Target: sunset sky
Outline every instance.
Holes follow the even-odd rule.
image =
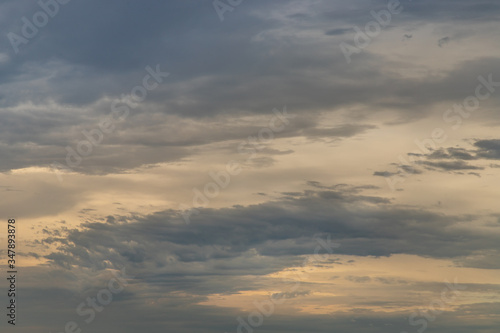
[[[500,47],[500,2],[493,0],[162,0],[54,0],[28,1],[0,0],[0,8],[0,158],[1,266],[0,301],[4,310],[7,305],[7,219],[16,218],[18,289],[16,328],[9,324],[3,310],[1,332],[237,333],[333,332],[344,333],[498,333],[500,322]]]

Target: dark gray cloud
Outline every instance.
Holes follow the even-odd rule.
[[[420,153],[408,153],[409,159],[413,165],[397,164],[397,171],[377,171],[372,174],[375,176],[379,176],[388,178],[398,176],[407,176],[413,174],[421,174],[423,171],[415,166],[421,166],[427,170],[446,172],[454,172],[457,174],[462,174],[473,175],[481,177],[481,172],[472,172],[464,173],[460,171],[473,170],[481,171],[490,168],[498,168],[497,164],[491,163],[488,165],[483,166],[471,164],[471,162],[479,162],[487,160],[500,160],[500,140],[496,139],[480,140],[475,139],[472,145],[466,148],[460,147],[453,147],[433,149],[428,154]]]
[[[210,330],[236,330],[235,317],[249,315],[233,309],[221,313],[218,307],[196,305],[210,294],[236,294],[244,290],[257,290],[263,287],[258,277],[292,266],[300,266],[302,254],[312,254],[317,244],[314,238],[331,235],[331,240],[342,245],[334,249],[334,254],[345,254],[363,256],[385,256],[402,253],[438,258],[450,258],[461,266],[491,269],[498,268],[498,243],[495,235],[467,226],[482,217],[444,215],[415,208],[399,207],[382,198],[363,195],[363,191],[376,190],[373,186],[326,185],[313,181],[307,183],[316,190],[286,195],[281,199],[258,205],[220,209],[199,209],[201,214],[192,216],[192,223],[185,226],[179,212],[171,210],[145,216],[104,217],[99,221],[87,222],[78,229],[62,229],[45,239],[44,243],[51,246],[57,245],[58,250],[46,256],[54,265],[49,269],[55,274],[62,269],[60,276],[70,280],[84,267],[90,268],[89,272],[100,272],[106,267],[124,267],[135,277],[129,290],[118,298],[103,312],[102,320],[93,324],[97,330],[106,328],[119,313],[148,311],[148,328],[169,321],[181,331],[196,329],[197,325],[206,322]],[[407,319],[410,313],[399,312],[389,315],[362,309],[375,306],[393,310],[405,304],[400,302],[362,298],[351,300],[352,310],[335,314],[335,322],[346,331],[377,332],[377,328],[390,326],[402,330],[410,327]],[[418,283],[386,277],[348,276],[348,280],[361,284],[370,283],[390,284],[393,289],[401,292],[426,293],[430,301],[440,293],[444,285],[436,283]],[[460,333],[461,328],[452,323],[466,311],[495,312],[478,305],[464,307],[440,315],[440,324],[432,324],[445,331],[451,327]],[[73,307],[88,295],[92,296],[106,280],[93,278],[91,287],[70,297],[52,298],[52,303]],[[274,314],[261,329],[274,331],[274,325],[289,325],[293,317]],[[328,317],[307,314],[300,317],[300,322],[314,320],[314,328],[318,333],[326,330],[322,323]],[[467,284],[465,292],[496,292],[499,286]],[[289,298],[315,296],[308,289],[291,292],[285,290],[274,296]],[[145,296],[155,302],[155,295],[162,295],[162,302],[146,307],[141,300]],[[194,321],[184,322],[186,311],[195,311],[198,315]],[[158,315],[162,309],[167,309],[172,318]],[[134,323],[130,322],[123,332],[133,332]],[[332,264],[340,265],[349,263],[333,258]],[[493,322],[482,322],[483,327],[494,327]],[[30,311],[35,311],[34,302],[30,302]],[[51,291],[38,290],[29,295]],[[51,326],[59,321],[51,319]],[[62,294],[72,293],[61,289]]]
[[[440,39],[439,38],[438,43],[439,47],[442,47],[449,43],[451,39],[449,38],[451,37],[444,37]]]
[[[71,320],[76,322],[82,329],[102,333],[117,329],[126,333],[135,333],[146,326],[153,331],[164,331],[189,332],[197,331],[212,332],[236,332],[238,325],[237,317],[248,318],[249,312],[232,308],[225,308],[197,305],[203,298],[166,292],[161,288],[145,288],[132,280],[123,292],[114,296],[114,300],[100,312],[96,313],[96,320],[89,324],[84,322],[84,317],[80,317],[75,314],[76,307],[88,297],[94,297],[100,289],[105,287],[111,274],[97,278],[94,274],[84,275],[92,285],[76,292],[63,286],[77,276],[62,271],[51,271],[44,268],[38,268],[31,272],[48,279],[57,278],[62,287],[56,288],[25,288],[26,292],[22,297],[25,316],[24,325],[19,325],[18,330],[23,333],[28,333],[33,325],[45,330],[54,332],[63,331],[65,323]],[[403,331],[416,330],[422,326],[410,325],[409,318],[412,312],[399,310],[400,304],[409,305],[414,298],[422,299],[418,306],[423,310],[428,308],[431,301],[438,299],[445,284],[418,284],[416,293],[408,292],[408,285],[396,286],[401,293],[408,295],[406,302],[394,302],[376,299],[372,300],[362,297],[352,300],[358,306],[348,311],[338,311],[323,315],[306,314],[299,312],[287,314],[277,313],[265,318],[264,323],[258,329],[264,332],[285,333],[292,327],[298,330],[310,332],[330,332],[333,325],[338,332],[346,333],[351,332],[376,333],[382,330]],[[486,333],[493,333],[497,328],[496,318],[500,308],[500,304],[493,299],[489,302],[467,305],[458,305],[436,316],[437,320],[429,321],[429,328],[447,333],[469,333],[471,328],[479,328]],[[460,284],[467,288],[462,292],[463,298],[475,296],[477,292],[489,292],[494,296],[498,291],[498,285]],[[315,294],[306,291],[286,292],[276,293],[275,298],[284,297],[288,300],[299,297],[307,297]],[[366,310],[366,306],[378,306],[385,311]],[[149,297],[150,303],[144,300],[145,296]],[[418,319],[425,317],[419,313]],[[46,305],[49,298],[51,306]]]
[[[166,116],[142,114],[136,111],[124,120],[112,121],[115,129],[108,135],[100,131],[99,123],[111,113],[111,108],[107,105],[98,108],[105,115],[85,115],[72,114],[67,117],[62,117],[55,111],[35,110],[7,111],[0,115],[6,120],[0,126],[0,154],[5,157],[0,161],[0,172],[35,166],[50,166],[55,162],[76,172],[87,174],[97,174],[120,173],[145,165],[167,162],[178,161],[197,153],[195,148],[216,143],[227,143],[229,151],[235,152],[240,144],[251,136],[256,137],[261,129],[267,126],[269,120],[261,125],[243,123],[239,124],[237,118],[231,118],[232,122],[224,123],[218,118],[201,121],[188,121],[177,118],[172,119]],[[318,115],[311,114],[307,117],[289,112],[294,118],[274,137],[281,138],[304,136],[312,140],[334,141],[354,136],[375,128],[375,126],[362,124],[343,124],[329,129],[322,126]],[[281,151],[270,148],[270,144],[263,144],[258,154],[267,155],[251,160],[257,166],[268,166],[273,164],[272,155],[292,154],[293,150]],[[87,133],[99,131],[102,135],[90,134],[101,143],[92,145],[91,153],[87,156],[77,153],[79,144],[89,141]],[[78,165],[68,164],[67,157]],[[270,109],[268,119],[275,116]],[[74,152],[69,153],[68,148]]]
[[[345,34],[349,32],[351,32],[354,30],[351,28],[334,28],[336,29],[332,29],[325,32],[325,35],[332,36],[336,36]]]
[[[427,157],[430,159],[448,159],[469,160],[474,160],[475,158],[472,154],[465,149],[463,148],[456,148],[453,147],[445,149],[442,148],[434,151]]]
[[[443,215],[423,210],[400,207],[391,204],[386,198],[364,195],[350,189],[328,190],[307,191],[287,195],[281,200],[253,206],[221,209],[199,209],[199,215],[191,215],[192,225],[186,227],[178,211],[166,211],[147,216],[131,218],[126,222],[116,223],[90,222],[82,225],[83,229],[64,231],[65,237],[47,237],[44,242],[48,244],[61,243],[59,250],[46,257],[63,268],[72,265],[87,267],[104,268],[103,260],[108,260],[119,266],[127,265],[143,270],[149,267],[165,270],[164,274],[175,276],[191,275],[200,276],[217,274],[224,275],[267,274],[294,263],[297,255],[312,254],[316,247],[314,239],[316,235],[331,235],[334,240],[342,245],[335,253],[365,256],[385,256],[402,253],[441,258],[454,258],[458,260],[483,253],[488,256],[498,252],[498,243],[494,236],[460,226],[463,222],[476,220],[481,217]],[[491,263],[491,268],[497,268],[498,264]],[[359,207],[353,212],[352,206]],[[257,255],[264,256],[257,260]]]
[[[480,158],[498,160],[500,159],[500,140],[496,139],[494,140],[480,140],[474,143],[474,146],[478,148],[477,157]]]
[[[446,171],[461,170],[484,170],[484,168],[476,166],[470,165],[463,161],[456,161],[448,162],[450,161],[434,162],[430,162],[426,161],[421,163],[419,163],[429,167],[441,169]]]
[[[349,18],[349,23],[367,23],[370,7],[374,9],[383,5],[385,0],[370,6],[360,1],[360,11],[353,11],[352,7],[326,2],[308,9],[301,19],[291,19],[287,21],[272,20],[262,15],[250,15],[255,12],[264,13],[291,5],[292,1],[278,1],[271,3],[246,4],[246,8],[233,14],[239,18],[237,24],[228,21],[226,25],[220,24],[210,2],[185,1],[181,3],[167,3],[153,2],[141,4],[110,1],[105,4],[95,1],[83,3],[73,2],[61,8],[61,12],[16,56],[11,56],[14,66],[10,66],[13,77],[25,74],[27,64],[38,70],[29,72],[32,79],[24,84],[36,84],[34,79],[48,78],[43,91],[34,90],[28,98],[40,101],[46,96],[68,104],[87,104],[105,95],[118,95],[130,89],[130,81],[147,66],[159,63],[172,74],[171,81],[154,96],[164,107],[164,111],[194,116],[211,113],[241,111],[265,112],[279,103],[288,103],[290,107],[310,109],[349,103],[354,95],[366,97],[376,104],[376,96],[395,87],[411,86],[413,93],[418,82],[403,81],[367,66],[374,60],[366,55],[355,68],[346,67],[344,58],[339,49],[334,53],[322,43],[311,45],[316,52],[302,50],[304,41],[297,37],[287,42],[272,36],[255,41],[255,37],[277,29],[291,30],[321,28],[329,21],[320,10],[328,9],[344,22]],[[35,3],[29,6],[21,5],[17,9],[12,2],[8,8],[13,13],[5,23],[6,28],[18,33],[21,14],[29,15],[39,9]],[[340,79],[362,78],[368,86],[358,88],[332,82],[329,78],[334,73]],[[432,9],[445,9],[442,4],[429,4],[423,6],[410,3],[405,15],[417,15],[420,7],[435,13]],[[470,14],[471,10],[487,14],[492,12],[471,6],[464,0],[454,4],[457,13]],[[100,13],[92,17],[92,29],[79,29],[88,22],[86,13]],[[186,98],[193,100],[188,107],[179,102]],[[15,95],[8,97],[10,105],[16,104]],[[385,86],[376,89],[381,79],[385,81]],[[335,33],[347,28],[330,28]],[[317,75],[328,67],[327,75]],[[9,49],[8,40],[4,40],[5,50]],[[49,64],[51,71],[42,71]],[[179,19],[186,16],[192,19]],[[273,48],[272,56],[268,51]],[[315,80],[308,79],[313,75]]]
[[[455,103],[474,92],[478,75],[491,75],[500,81],[500,58],[495,48],[477,47],[494,40],[490,31],[499,20],[500,2],[492,0],[403,1],[404,11],[393,18],[384,33],[398,32],[396,49],[384,52],[388,38],[380,37],[378,47],[363,49],[352,66],[347,64],[338,44],[353,41],[356,26],[362,27],[373,18],[369,11],[387,8],[387,0],[319,1],[243,1],[220,22],[211,0],[158,1],[74,0],[60,8],[60,12],[15,54],[5,33],[21,33],[23,15],[30,19],[40,8],[37,1],[3,0],[0,4],[0,27],[4,34],[0,41],[0,173],[32,166],[49,166],[53,161],[65,165],[66,145],[74,148],[85,138],[81,131],[94,129],[101,118],[109,114],[112,101],[142,82],[146,67],[158,64],[171,75],[142,103],[73,170],[83,174],[124,173],[140,166],[187,160],[212,143],[233,154],[238,144],[261,129],[262,118],[285,105],[296,118],[276,137],[331,142],[358,137],[376,129],[426,118],[438,106]],[[75,307],[87,297],[92,297],[106,284],[105,269],[125,267],[136,275],[130,286],[83,331],[100,332],[235,332],[237,316],[249,316],[242,310],[198,305],[212,294],[232,295],[247,290],[263,290],[262,276],[299,265],[304,255],[314,253],[318,237],[329,235],[342,246],[334,250],[336,254],[377,257],[404,254],[450,259],[468,268],[499,269],[498,258],[497,216],[448,215],[417,207],[395,205],[392,198],[380,196],[376,186],[327,185],[309,180],[307,191],[290,190],[279,198],[256,205],[218,209],[200,208],[186,227],[179,211],[167,210],[148,215],[104,216],[100,219],[84,216],[90,212],[78,206],[86,188],[63,190],[38,180],[26,200],[10,206],[28,217],[48,216],[76,207],[85,222],[77,229],[41,227],[40,240],[28,244],[22,254],[33,260],[47,259],[50,264],[24,268],[20,333],[39,331],[63,332],[67,320],[82,320],[75,315]],[[388,277],[350,276],[351,282],[389,284],[408,299],[401,302],[352,297],[350,310],[323,315],[296,313],[272,315],[259,330],[265,333],[306,332],[374,333],[384,331],[412,331],[407,314],[397,306],[411,306],[413,299],[440,288],[436,285],[423,285]],[[500,157],[500,141],[480,136],[471,146],[446,148],[417,156],[421,163],[400,165],[396,171],[375,171],[374,176],[388,177],[405,174],[421,174],[426,170],[482,176],[485,161],[493,168]],[[498,332],[499,305],[493,297],[490,303],[459,306],[443,313],[431,328],[442,333]],[[465,41],[466,36],[480,42],[470,52],[445,61],[453,66],[421,67],[410,59],[398,59],[399,47],[411,46],[418,39],[425,53],[445,52]],[[265,144],[251,167],[270,167],[279,157],[300,150],[291,147],[278,149]],[[303,299],[315,296],[308,285],[301,291],[275,293],[278,297]],[[498,286],[466,284],[472,292],[498,293]],[[476,121],[491,123],[498,116],[495,112],[477,113]],[[437,27],[425,43],[419,27]],[[334,114],[337,124],[323,124],[322,117]],[[351,264],[335,257],[326,262],[331,265]],[[426,75],[413,75],[407,71],[410,64]],[[394,312],[371,311],[366,307],[380,307]],[[486,102],[490,107],[499,99],[496,95]],[[6,186],[9,196],[20,191]],[[35,253],[38,248],[50,253]]]
[[[398,165],[398,169],[396,172],[384,171],[376,171],[372,174],[375,176],[383,177],[388,178],[396,176],[406,175],[411,174],[415,175],[416,174],[421,174],[422,170],[419,169],[412,165],[408,165],[400,164],[402,165]]]
[[[363,103],[375,111],[389,108],[398,110],[397,122],[414,120],[425,116],[429,105],[458,99],[471,93],[477,75],[491,73],[497,76],[500,61],[496,55],[470,60],[439,76],[422,78],[405,78],[383,69],[398,65],[368,51],[359,55],[356,66],[348,66],[335,38],[351,38],[346,29],[355,24],[363,25],[371,18],[370,11],[384,8],[387,1],[345,3],[324,1],[295,8],[292,1],[283,1],[248,3],[231,14],[231,18],[221,24],[210,1],[156,2],[138,3],[113,0],[103,3],[98,1],[72,2],[61,7],[59,13],[17,54],[12,53],[7,37],[0,41],[9,58],[5,66],[0,67],[2,92],[0,104],[2,164],[0,170],[5,171],[30,166],[46,166],[54,161],[62,164],[66,151],[58,149],[79,142],[81,129],[94,127],[97,120],[111,111],[101,98],[115,98],[128,93],[145,75],[144,67],[159,65],[171,74],[112,136],[106,138],[109,145],[96,150],[76,171],[101,174],[124,171],[142,165],[178,160],[190,154],[184,147],[190,145],[235,139],[236,129],[218,132],[203,127],[195,134],[177,140],[155,134],[160,128],[152,126],[170,122],[169,115],[205,120],[218,116],[238,117],[242,115],[269,113],[273,108],[287,105],[295,114],[315,118],[314,113]],[[474,5],[467,1],[439,2],[405,4],[405,11],[393,22],[402,26],[416,20],[436,21],[449,20],[492,20],[498,4],[486,1]],[[300,123],[293,134],[311,137],[347,137],[375,127],[370,124],[356,123],[326,129],[313,121]],[[2,4],[5,15],[2,25],[4,31],[20,33],[22,16],[30,17],[40,9],[38,4],[7,1]],[[333,40],[301,38],[297,31],[327,31]],[[287,16],[269,14],[282,12],[284,8],[294,8]],[[454,8],[453,14],[446,10],[450,5]],[[7,109],[19,106],[23,111]],[[151,146],[169,146],[152,150]]]

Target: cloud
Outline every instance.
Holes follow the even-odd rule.
[[[412,165],[398,165],[398,169],[396,172],[388,171],[376,171],[372,175],[388,178],[396,176],[407,176],[411,174],[420,174],[424,172],[414,166],[424,166],[426,170],[430,171],[451,172],[456,172],[458,175],[466,173],[459,172],[466,170],[485,170],[487,167],[492,168],[497,168],[497,164],[491,163],[489,165],[481,166],[473,165],[468,162],[473,161],[500,160],[500,140],[494,139],[483,140],[475,139],[471,147],[442,147],[431,150],[431,152],[426,154],[420,153],[407,153],[411,157]],[[468,172],[467,175],[473,175],[481,178],[481,173],[477,172]]]
[[[440,39],[439,38],[438,43],[439,47],[442,47],[448,44],[450,41],[451,40],[450,37],[444,37]]]
[[[345,34],[353,31],[353,29],[351,28],[334,28],[336,29],[331,29],[325,32],[325,35],[332,36],[336,36]]]
[[[450,162],[446,161],[440,162],[430,162],[427,161],[419,163],[429,167],[441,169],[446,171],[463,170],[484,170],[484,168],[482,167],[475,166],[465,163],[467,162],[461,161],[454,161]]]
[[[371,282],[372,279],[368,276],[347,276],[345,279],[352,282],[358,283],[362,283]]]
[[[472,154],[465,149],[463,148],[456,148],[452,147],[445,149],[441,148],[432,152],[428,157],[430,159],[449,159],[468,160],[472,160],[476,159]]]
[[[83,331],[136,333],[141,331],[210,332],[237,332],[237,317],[249,318],[244,302],[275,295],[290,302],[266,320],[261,330],[282,333],[291,331],[368,333],[411,330],[406,309],[421,309],[442,285],[377,272],[362,262],[411,255],[427,263],[439,259],[449,263],[451,272],[461,266],[484,277],[499,268],[498,217],[494,207],[464,214],[433,204],[443,198],[427,198],[426,172],[484,177],[498,167],[500,141],[493,136],[497,124],[498,95],[493,96],[468,120],[467,129],[454,134],[458,146],[442,147],[427,154],[409,155],[420,163],[405,163],[394,170],[376,167],[386,154],[406,146],[386,135],[415,137],[439,110],[473,94],[479,74],[500,80],[500,59],[495,43],[500,3],[492,0],[422,0],[403,3],[404,9],[363,52],[356,54],[355,65],[347,65],[338,43],[354,41],[354,25],[363,29],[373,18],[371,12],[387,8],[387,0],[245,1],[220,22],[211,0],[159,1],[70,1],[15,55],[7,37],[0,40],[0,167],[4,197],[1,210],[38,229],[22,236],[26,243],[22,293],[22,322],[17,332],[62,332],[68,320],[78,321]],[[200,208],[185,226],[181,211],[169,209],[185,191],[191,175],[237,154],[238,145],[267,125],[273,109],[286,105],[295,118],[246,167],[260,169],[232,189],[216,208]],[[77,148],[86,138],[82,131],[94,130],[101,119],[111,113],[111,105],[143,80],[146,66],[157,66],[172,74],[106,136],[76,168],[71,182],[59,184],[37,168],[66,162],[67,147]],[[494,298],[499,286],[486,283],[466,283],[472,299],[492,302],[458,305],[444,311],[431,327],[442,333],[497,332],[499,307]],[[326,273],[325,281],[336,275],[335,286],[310,280],[294,293],[267,284],[271,275],[287,270],[300,270],[304,258],[315,253],[318,235],[342,244],[329,259],[306,268],[314,275],[334,266],[354,271]],[[112,271],[125,266],[136,277],[88,327],[75,312],[76,306],[106,286]],[[366,181],[365,165],[376,153],[377,159],[369,170],[377,177],[417,174],[423,191],[406,191],[406,196],[392,195]],[[40,8],[39,2],[6,0],[0,3],[1,31],[22,34],[23,17],[30,19]],[[475,46],[441,59],[437,56],[460,44]],[[476,196],[478,189],[467,187],[466,195],[451,198],[458,204]],[[333,171],[325,154],[335,152],[343,161]],[[170,170],[166,180],[153,167],[161,163]],[[174,194],[162,192],[166,183]],[[188,163],[191,170],[176,171]],[[481,180],[470,177],[471,186]]]
[[[345,66],[345,59],[339,48],[319,38],[325,34],[343,37],[353,24],[364,25],[370,17],[370,10],[360,3],[345,5],[342,1],[306,3],[300,6],[290,1],[246,5],[247,9],[238,11],[238,24],[221,25],[210,4],[198,5],[193,2],[137,4],[112,1],[105,4],[94,0],[61,7],[60,12],[29,44],[23,45],[19,55],[2,56],[0,66],[2,93],[0,97],[0,152],[3,157],[0,168],[3,172],[33,166],[49,166],[53,161],[64,164],[66,145],[76,145],[82,139],[81,130],[94,128],[101,117],[109,114],[111,101],[129,92],[145,75],[144,67],[159,65],[171,74],[124,123],[117,124],[117,130],[74,171],[86,174],[121,173],[145,165],[182,160],[194,153],[193,146],[239,139],[255,128],[248,126],[218,127],[222,118],[232,122],[243,115],[262,116],[285,104],[298,116],[312,120],[296,122],[283,137],[304,136],[316,139],[351,137],[379,127],[362,119],[333,126],[322,126],[317,120],[321,112],[336,113],[342,109],[362,105],[374,112],[396,111],[395,122],[406,122],[426,117],[433,105],[455,100],[470,93],[469,80],[499,67],[499,57],[481,55],[442,71],[439,76],[420,78],[405,77],[391,70],[402,66],[384,55],[367,52],[359,56],[357,66]],[[434,3],[411,3],[399,18],[402,26],[417,21],[440,22],[449,15],[449,6],[454,6],[455,17],[463,21],[492,20],[492,12],[498,5],[492,1],[473,6],[466,1]],[[9,2],[4,5],[4,30],[20,33],[23,15],[29,16],[40,9],[38,5]],[[100,13],[89,29],[80,29],[87,24],[82,13]],[[0,45],[10,51],[9,40],[4,38]],[[339,19],[338,28],[332,28],[331,19]],[[182,17],[197,17],[197,21],[189,23]],[[379,1],[373,5],[385,6],[387,2]]]
[[[316,248],[314,237],[319,234],[330,234],[335,241],[341,244],[335,253],[362,256],[388,256],[401,253],[440,258],[460,258],[484,251],[499,251],[495,237],[467,227],[460,226],[462,222],[471,220],[471,216],[449,216],[418,209],[399,207],[383,197],[369,196],[340,188],[336,190],[310,190],[258,205],[220,209],[199,208],[200,215],[192,215],[192,227],[184,225],[179,212],[169,210],[141,217],[126,218],[126,222],[116,223],[89,222],[82,225],[82,229],[67,230],[64,237],[51,237],[44,240],[49,243],[61,243],[59,250],[45,257],[58,265],[67,268],[72,265],[104,269],[103,260],[108,260],[117,266],[128,266],[147,271],[148,267],[156,267],[157,274],[206,276],[214,274],[223,275],[269,274],[294,263],[300,254],[312,254]]]
[[[474,143],[475,148],[476,147],[480,149],[477,153],[477,157],[487,159],[500,160],[500,140],[494,139],[496,140],[479,140]]]

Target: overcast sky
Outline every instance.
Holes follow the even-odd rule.
[[[493,0],[163,0],[48,0],[34,1],[0,0],[0,172],[1,210],[5,229],[9,218],[17,220],[18,302],[16,328],[9,325],[3,312],[0,328],[19,333],[48,332],[141,332],[268,333],[303,332],[373,333],[386,332],[497,333],[500,323],[500,120],[500,51],[499,34],[500,2]],[[2,304],[6,305],[6,236],[1,235]]]

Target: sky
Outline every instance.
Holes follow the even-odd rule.
[[[498,189],[500,178],[500,45],[498,41],[500,2],[493,0],[176,0],[54,0],[26,1],[0,0],[0,178],[2,229],[0,233],[2,332],[93,333],[115,332],[358,333],[497,333],[500,326],[500,195]],[[16,220],[16,324],[9,323],[8,228],[8,219]]]

